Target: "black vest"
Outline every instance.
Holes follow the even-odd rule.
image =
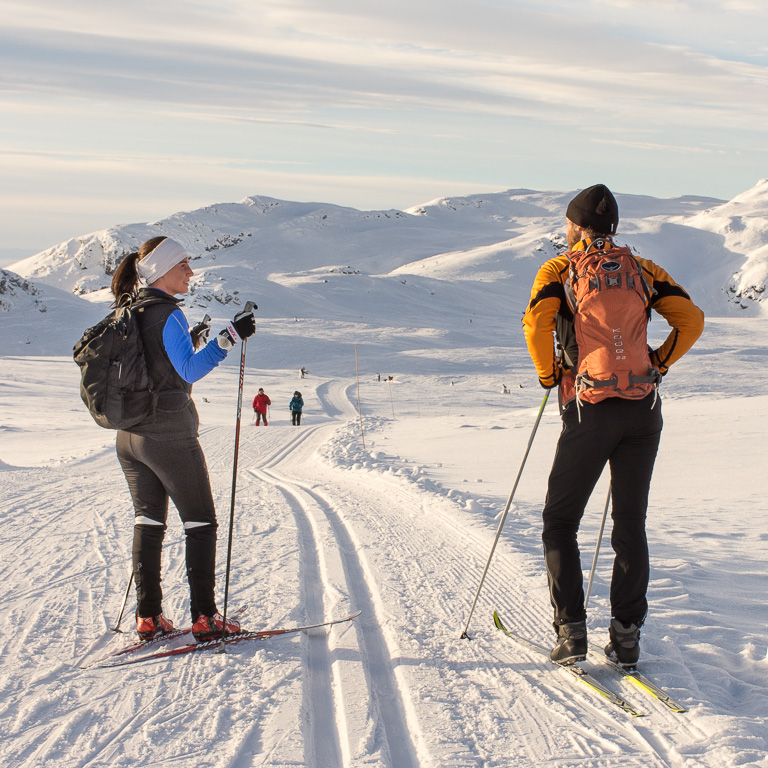
[[[147,367],[153,386],[160,393],[155,414],[125,431],[159,440],[172,440],[182,437],[196,437],[198,433],[199,417],[191,396],[192,384],[184,380],[174,368],[165,350],[163,342],[163,330],[170,315],[179,308],[180,300],[158,289],[142,288],[134,305],[144,344]]]

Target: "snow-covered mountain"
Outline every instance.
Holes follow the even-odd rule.
[[[66,291],[41,281],[35,281],[22,277],[18,273],[0,268],[0,326],[6,351],[23,355],[60,354],[66,351],[66,346],[71,339],[73,344],[77,328],[83,330],[105,314],[103,307],[90,304]]]
[[[217,204],[152,223],[123,225],[70,239],[9,267],[21,276],[85,296],[106,287],[119,260],[150,237],[161,233],[179,239],[195,257],[197,304],[215,299],[225,305],[233,300],[234,287],[225,280],[234,268],[251,271],[249,282],[315,280],[327,274],[362,274],[372,276],[407,273],[442,279],[493,281],[521,276],[520,269],[526,263],[528,273],[562,245],[563,212],[573,193],[539,192],[520,189],[491,194],[439,199],[404,211],[363,211],[326,204],[288,202],[265,197],[249,197],[239,203]],[[686,251],[684,262],[691,251],[707,250],[707,281],[722,278],[722,288],[731,287],[733,275],[768,243],[768,180],[763,180],[754,188],[728,202],[690,196],[668,200],[632,195],[618,195],[622,217],[620,232],[643,255],[669,259],[678,250]],[[731,297],[723,295],[721,310]],[[700,259],[694,259],[694,268],[701,269]],[[688,284],[688,274],[679,278]]]
[[[110,302],[108,286],[118,261],[150,237],[162,233],[181,241],[193,256],[195,275],[186,303],[191,314],[208,312],[216,319],[225,319],[246,297],[256,299],[263,319],[333,318],[337,322],[365,322],[371,317],[388,318],[396,326],[424,325],[449,331],[460,317],[464,323],[502,314],[516,322],[527,303],[529,289],[538,266],[564,247],[563,214],[573,193],[512,189],[499,193],[440,199],[403,211],[364,211],[327,204],[290,202],[267,197],[249,197],[238,203],[217,204],[150,223],[123,225],[71,239],[12,265],[8,270],[24,280],[15,287],[16,297],[6,294],[0,309],[12,312],[20,290],[38,298],[55,288],[86,300],[79,311],[51,312],[39,324],[69,329],[68,341]],[[730,201],[691,196],[665,200],[629,194],[617,194],[622,216],[618,239],[631,245],[637,253],[659,262],[688,289],[709,316],[761,315],[768,268],[768,179]]]

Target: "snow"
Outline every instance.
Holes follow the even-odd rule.
[[[648,716],[635,720],[504,638],[492,625],[492,609],[521,634],[548,646],[553,636],[540,538],[540,512],[560,422],[552,401],[543,416],[465,639],[463,628],[543,397],[524,347],[519,321],[536,267],[562,245],[562,212],[570,194],[513,190],[494,196],[442,199],[406,212],[366,212],[258,198],[76,238],[0,273],[0,503],[0,567],[6,598],[0,609],[0,758],[13,768],[109,766],[382,766],[386,768],[513,768],[533,766],[768,766],[767,493],[763,441],[768,429],[768,323],[758,294],[735,298],[729,287],[740,269],[764,281],[768,190],[764,182],[736,200],[748,237],[730,241],[724,228],[734,204],[688,196],[671,202],[623,194],[621,237],[679,278],[709,315],[704,336],[667,376],[661,389],[665,427],[651,492],[648,527],[652,558],[649,618],[642,635],[642,669],[690,710],[676,715],[591,658],[586,667]],[[363,611],[352,624],[119,669],[79,668],[83,662],[131,640],[132,597],[118,636],[112,633],[129,577],[132,515],[129,493],[114,454],[114,433],[96,427],[78,398],[79,373],[69,353],[80,333],[108,311],[103,287],[109,282],[104,260],[173,225],[195,254],[196,285],[185,310],[191,323],[208,311],[221,324],[248,298],[258,301],[258,334],[248,343],[229,608],[247,604],[247,628],[291,626]],[[219,518],[218,595],[223,600],[239,359],[236,353],[193,389]],[[165,612],[179,624],[188,621],[182,528],[172,507],[164,554]],[[590,599],[589,640],[598,654],[607,638],[610,544],[606,534]],[[584,568],[590,568],[608,481],[603,476],[587,509],[581,535]],[[253,427],[249,403],[259,386],[272,398],[270,427]],[[295,388],[305,397],[305,423],[291,428],[288,403]],[[206,251],[206,247],[244,233],[239,243]],[[650,332],[661,339],[667,326],[658,318]]]

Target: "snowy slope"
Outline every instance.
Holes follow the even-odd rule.
[[[756,186],[724,204],[693,217],[692,224],[699,228],[708,230],[722,237],[726,248],[735,253],[747,255],[746,261],[736,273],[725,288],[734,302],[747,307],[753,302],[762,303],[765,298],[766,285],[768,281],[768,256],[765,251],[768,238],[768,179],[762,179]]]
[[[288,202],[266,197],[249,197],[240,203],[218,204],[148,224],[123,225],[72,239],[9,267],[40,292],[47,285],[87,299],[68,325],[70,334],[56,351],[65,355],[81,331],[96,315],[86,308],[87,302],[106,308],[111,298],[107,289],[118,260],[156,233],[170,235],[181,241],[193,255],[194,279],[186,304],[191,321],[207,312],[223,323],[247,297],[261,304],[260,317],[277,321],[274,341],[268,324],[263,337],[284,349],[284,319],[356,324],[367,314],[389,319],[397,343],[413,349],[412,333],[443,335],[449,344],[470,347],[484,342],[469,325],[495,323],[500,314],[520,318],[528,299],[529,287],[540,264],[563,248],[563,212],[572,193],[511,190],[494,194],[441,199],[404,211],[362,211],[325,204]],[[730,203],[692,196],[666,200],[624,194],[618,196],[622,212],[619,241],[629,243],[640,255],[659,261],[692,292],[709,316],[761,315],[765,267],[763,245],[768,219],[768,186],[762,183]],[[52,347],[41,326],[11,342],[17,354],[27,354],[39,344]],[[748,238],[727,239],[737,211]],[[304,364],[323,365],[326,361],[324,331],[315,348],[320,360],[305,359]],[[360,312],[360,296],[365,296],[365,313]]]
[[[642,667],[690,710],[676,715],[591,659],[593,673],[647,715],[635,720],[499,635],[489,618],[494,607],[518,631],[543,644],[551,643],[550,610],[540,545],[540,509],[560,423],[553,403],[547,407],[470,627],[471,641],[459,639],[542,397],[524,347],[519,321],[535,267],[560,246],[565,194],[513,190],[496,196],[439,200],[408,212],[364,213],[328,206],[262,201],[213,207],[158,223],[110,230],[117,252],[174,223],[189,247],[197,241],[196,290],[185,310],[192,321],[207,310],[221,322],[247,297],[260,303],[258,334],[248,343],[244,417],[235,518],[230,608],[248,603],[248,627],[290,626],[363,610],[353,625],[232,648],[226,655],[203,654],[120,669],[79,669],[82,662],[128,639],[111,635],[129,574],[132,513],[127,488],[114,455],[114,434],[94,425],[78,398],[78,373],[68,351],[85,326],[107,312],[104,294],[71,294],[106,280],[104,232],[90,237],[90,255],[75,244],[19,263],[0,277],[0,321],[4,342],[0,357],[0,576],[6,588],[0,618],[0,759],[13,768],[108,766],[264,766],[450,768],[768,766],[768,644],[765,638],[768,519],[762,439],[768,429],[768,320],[753,299],[741,311],[722,287],[767,241],[725,242],[719,201],[686,198],[671,202],[622,195],[623,234],[644,256],[653,253],[710,313],[704,337],[665,379],[663,390],[665,428],[648,511],[652,566],[650,615],[643,634]],[[237,389],[237,354],[194,387],[205,451],[220,519],[218,586],[222,601]],[[180,624],[187,620],[183,533],[172,508],[164,555],[165,611]],[[590,602],[589,625],[593,651],[605,643],[611,559],[606,537]],[[585,568],[590,566],[608,479],[602,479],[586,513],[581,541]],[[247,403],[261,385],[273,399],[270,428],[251,427]],[[306,399],[305,424],[289,427],[288,400],[297,387]],[[259,244],[204,250],[218,239],[248,230]],[[746,200],[748,227],[758,232],[760,189]],[[122,627],[130,631],[131,599]]]
[[[92,293],[108,286],[116,262],[150,236],[163,233],[179,239],[194,256],[195,279],[190,303],[207,309],[213,301],[222,306],[238,301],[238,291],[274,292],[268,312],[305,316],[326,314],[328,300],[349,314],[357,307],[343,296],[332,295],[334,285],[343,277],[362,276],[376,280],[377,292],[393,278],[419,280],[426,290],[432,280],[482,282],[485,293],[497,286],[517,303],[525,303],[527,287],[540,262],[562,247],[563,212],[572,193],[510,190],[494,194],[442,199],[404,211],[363,211],[324,204],[287,202],[256,196],[235,204],[222,204],[172,216],[160,222],[121,226],[79,237],[12,265],[21,276],[97,300],[104,297]],[[666,200],[619,194],[622,217],[619,238],[630,243],[642,256],[674,258],[681,280],[694,289],[707,287],[707,312],[721,314],[729,312],[728,297],[724,291],[755,246],[754,238],[724,241],[718,232],[735,218],[721,209],[738,206],[744,227],[757,236],[766,230],[768,190],[760,185],[742,202],[689,197]]]
[[[24,278],[12,271],[0,269],[0,327],[3,333],[3,346],[6,353],[41,355],[65,353],[85,327],[93,324],[106,313],[104,308],[93,305],[61,289],[45,283]]]

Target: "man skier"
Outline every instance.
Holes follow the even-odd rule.
[[[651,477],[662,428],[661,402],[657,397],[658,379],[691,348],[703,330],[704,315],[687,294],[663,269],[612,242],[619,220],[618,204],[609,189],[600,183],[582,191],[567,205],[566,233],[569,250],[547,261],[538,271],[523,320],[525,338],[541,384],[546,390],[558,386],[563,425],[549,479],[543,515],[542,538],[557,641],[550,655],[555,662],[568,664],[585,659],[587,651],[586,611],[577,533],[587,503],[607,461],[610,466],[613,529],[611,541],[615,554],[610,592],[611,618],[606,654],[624,666],[634,666],[639,658],[640,628],[646,619],[649,560],[645,523]],[[623,323],[614,315],[600,327],[600,311],[587,315],[585,297],[581,303],[574,299],[573,286],[581,282],[581,289],[595,296],[603,288],[597,302],[613,296],[612,312],[635,313]],[[652,308],[671,325],[671,332],[658,348],[650,351],[644,336]],[[594,373],[594,360],[602,355],[608,366],[625,364],[627,350],[645,357],[645,370]],[[584,281],[587,257],[596,265],[590,281]],[[622,290],[610,291],[623,281],[615,273],[626,268]],[[552,341],[554,331],[559,355]],[[606,338],[602,351],[598,340]]]
[[[252,407],[256,415],[255,425],[259,426],[262,418],[263,418],[264,426],[268,426],[267,416],[268,408],[271,404],[271,400],[264,392],[263,388],[259,388],[258,392],[253,401]]]

